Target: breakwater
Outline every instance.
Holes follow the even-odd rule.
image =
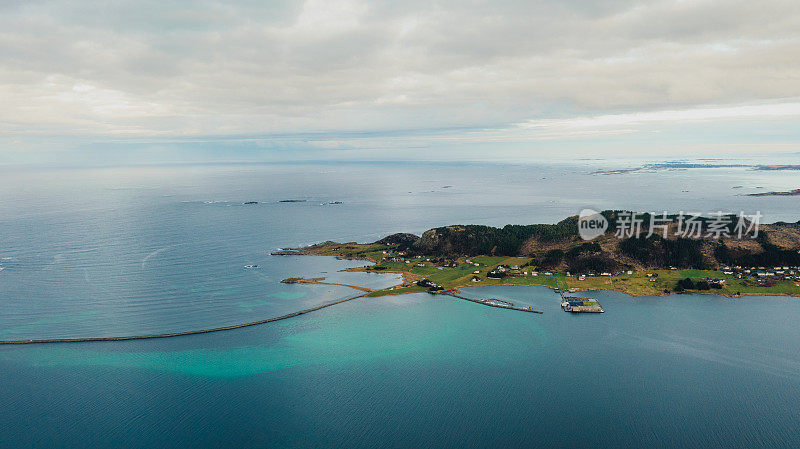
[[[60,338],[44,339],[10,340],[0,340],[0,345],[23,344],[69,343],[112,341],[119,341],[151,339],[168,338],[218,332],[231,330],[274,322],[291,318],[335,305],[365,296],[365,293],[332,302],[275,317],[262,320],[219,327],[170,333],[152,334],[125,336],[99,337]]]

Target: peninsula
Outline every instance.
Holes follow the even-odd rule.
[[[700,238],[676,237],[677,217],[673,216],[665,238],[660,231],[648,235],[647,219],[636,235],[619,238],[614,219],[626,211],[603,211],[610,225],[606,232],[588,242],[578,235],[578,217],[574,216],[555,224],[510,225],[500,228],[476,225],[455,225],[431,229],[419,236],[411,234],[394,234],[372,243],[339,243],[329,241],[307,247],[277,251],[274,255],[322,255],[370,261],[371,265],[349,269],[353,271],[401,273],[404,283],[367,293],[368,297],[443,290],[472,286],[517,285],[544,286],[568,291],[615,290],[638,296],[677,293],[711,293],[734,297],[746,295],[779,295],[800,296],[800,223],[761,224],[757,235],[736,238],[732,222],[720,238],[707,237],[710,221],[702,221]]]

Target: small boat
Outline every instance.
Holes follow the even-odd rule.
[[[245,265],[244,268],[250,269],[255,268],[259,268],[259,266],[254,264],[252,265]]]

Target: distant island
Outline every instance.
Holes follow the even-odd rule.
[[[583,241],[578,234],[578,216],[570,217],[556,224],[510,225],[500,228],[477,225],[455,225],[431,229],[419,236],[411,234],[394,234],[372,243],[340,243],[329,241],[306,247],[277,251],[273,255],[322,255],[371,261],[373,265],[349,269],[353,271],[402,273],[403,283],[386,289],[369,292],[366,297],[451,289],[470,286],[511,285],[538,285],[571,290],[617,290],[636,296],[691,292],[722,294],[731,297],[747,295],[783,295],[800,296],[800,223],[784,223],[762,224],[756,238],[697,238],[663,237],[657,233],[645,238],[647,226],[642,227],[639,237],[617,238],[614,218],[625,211],[603,211],[611,226],[604,234],[590,241]]]
[[[599,170],[591,173],[605,175],[626,174],[644,171],[676,170],[697,169],[739,168],[747,168],[752,170],[769,171],[777,171],[800,170],[800,165],[763,165],[741,164],[707,163],[681,162],[664,162],[660,163],[645,164],[640,166],[620,169]]]
[[[757,193],[750,194],[747,196],[800,196],[800,189],[794,189],[789,191],[777,191]]]
[[[780,171],[791,170],[800,170],[800,165],[758,165],[753,168],[759,170]]]

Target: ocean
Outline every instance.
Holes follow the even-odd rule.
[[[519,313],[426,294],[355,300],[281,322],[218,333],[154,340],[0,347],[1,448],[226,447],[740,447],[791,448],[800,440],[800,302],[796,298],[756,297],[741,299],[692,295],[634,298],[613,291],[596,294],[607,313],[576,316],[561,312],[557,295],[539,286],[465,289],[467,295],[498,297],[545,311],[542,315]],[[796,173],[735,168],[672,170],[601,176],[594,171],[615,166],[603,161],[575,161],[537,165],[388,163],[229,164],[88,168],[0,167],[0,339],[95,337],[183,331],[259,320],[354,295],[354,290],[337,286],[280,284],[286,276],[326,277],[328,281],[379,288],[398,283],[398,275],[341,272],[362,262],[315,256],[269,256],[274,250],[330,240],[368,242],[396,232],[416,232],[448,224],[509,224],[554,223],[585,208],[621,208],[645,211],[761,211],[766,222],[799,220],[800,197],[749,197],[742,194],[796,188]]]

